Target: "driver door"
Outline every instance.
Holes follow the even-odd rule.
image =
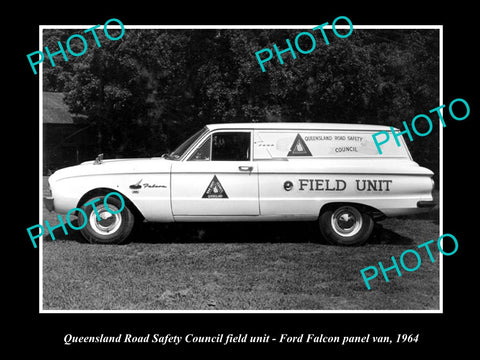
[[[211,133],[184,161],[173,162],[172,166],[171,195],[173,216],[244,216],[259,215],[258,180],[258,167],[252,160],[252,132],[248,130],[219,130]]]

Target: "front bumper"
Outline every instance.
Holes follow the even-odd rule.
[[[53,197],[45,197],[43,198],[44,204],[49,211],[54,211],[54,201]]]

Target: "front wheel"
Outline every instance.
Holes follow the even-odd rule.
[[[320,231],[328,242],[337,245],[359,245],[365,243],[371,235],[374,226],[374,222],[371,216],[365,213],[360,212],[355,206],[349,205],[341,205],[334,208],[330,208],[320,214],[319,221]]]
[[[95,205],[97,212],[90,206],[81,206],[86,215],[86,220],[80,211],[78,216],[79,224],[86,224],[80,231],[85,239],[91,243],[104,244],[119,244],[124,242],[133,229],[134,221],[134,216],[128,208],[126,204],[115,198],[107,197],[107,208],[104,202],[105,196],[96,196],[85,203],[92,202],[97,199],[101,199]]]

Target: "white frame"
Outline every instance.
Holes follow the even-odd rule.
[[[429,310],[47,310],[43,309],[43,236],[40,236],[38,245],[39,253],[39,314],[71,313],[118,313],[122,314],[135,313],[234,313],[297,313],[308,314],[331,313],[434,313],[439,314],[443,313],[443,255],[439,254],[440,277],[439,282],[440,289],[439,298],[439,309]],[[318,25],[187,25],[124,25],[125,29],[300,29],[311,29]],[[444,104],[443,97],[443,25],[354,25],[354,29],[439,29],[439,105]],[[43,166],[43,63],[41,63],[38,70],[39,88],[39,191],[39,224],[43,224],[43,182],[42,178]],[[439,141],[440,171],[439,178],[440,182],[439,191],[439,237],[443,232],[443,129],[439,124]],[[43,49],[43,30],[50,29],[86,29],[96,25],[39,25],[39,50]],[[349,25],[336,25],[336,29],[350,29]],[[110,25],[110,28],[116,28],[120,29],[120,25]],[[331,30],[331,24],[324,27]],[[99,27],[103,30],[103,24]]]

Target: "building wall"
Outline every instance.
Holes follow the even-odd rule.
[[[44,175],[48,175],[49,171],[54,171],[60,168],[75,165],[88,160],[92,160],[97,156],[96,147],[96,134],[93,128],[83,124],[57,124],[47,123],[43,125],[43,171]]]

